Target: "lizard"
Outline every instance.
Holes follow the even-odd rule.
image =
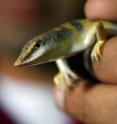
[[[54,61],[55,61],[58,67],[59,71],[59,73],[54,77],[54,81],[58,88],[64,89],[72,85],[73,81],[80,79],[80,76],[70,69],[70,68],[66,60],[66,58],[77,54],[91,47],[93,47],[90,58],[91,58],[92,62],[99,62],[102,56],[101,49],[107,40],[107,36],[110,35],[116,35],[117,33],[117,24],[113,22],[100,20],[98,22],[97,20],[83,19],[77,20],[78,19],[69,22],[65,22],[65,23],[46,32],[38,35],[39,36],[34,37],[26,43],[21,52],[21,53],[17,59],[14,64],[14,66],[25,65],[34,65],[47,62]]]

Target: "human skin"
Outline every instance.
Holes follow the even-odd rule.
[[[117,56],[116,52],[117,48],[117,37],[112,37],[114,38],[109,39],[107,43],[104,45],[102,53],[102,57],[100,63],[93,63],[92,66],[94,73],[95,77],[100,81],[100,83],[83,80],[77,81],[76,83],[77,85],[71,89],[64,92],[57,88],[55,88],[55,99],[59,107],[71,116],[87,124],[117,124],[117,117],[116,119],[117,111],[117,83]],[[117,9],[116,4],[117,6],[117,2],[116,0],[110,1],[112,0],[88,0],[85,7],[85,12],[87,17],[91,19],[104,19],[113,21],[117,22],[117,17],[116,13]]]

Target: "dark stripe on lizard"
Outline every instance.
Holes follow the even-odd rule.
[[[82,31],[83,30],[83,26],[79,21],[75,20],[69,23],[71,24],[71,25],[75,27],[78,31]]]

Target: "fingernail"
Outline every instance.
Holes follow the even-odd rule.
[[[55,98],[58,105],[61,109],[64,109],[64,90],[62,90],[58,88],[55,90],[55,96],[56,94]]]

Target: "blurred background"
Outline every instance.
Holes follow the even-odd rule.
[[[53,88],[53,76],[57,73],[57,69],[54,63],[45,64],[31,67],[26,67],[14,68],[13,65],[14,62],[18,56],[24,44],[31,38],[53,27],[70,20],[78,18],[83,18],[84,16],[83,11],[85,0],[27,0],[0,0],[0,124],[80,124],[58,109],[54,100],[53,96],[52,86]]]

